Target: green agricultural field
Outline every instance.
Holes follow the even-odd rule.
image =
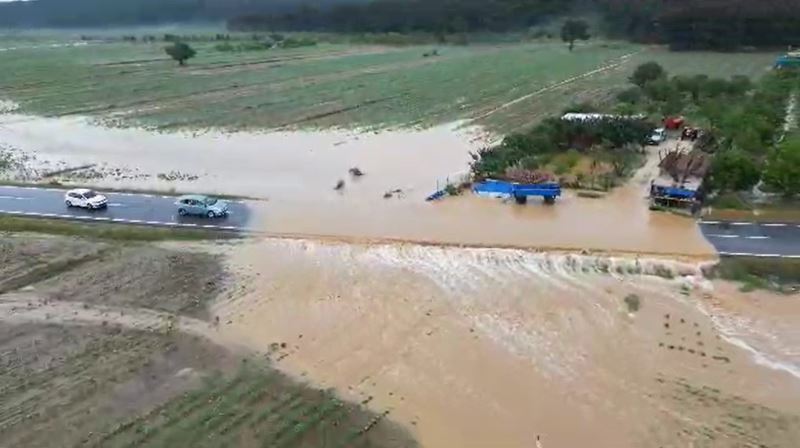
[[[199,55],[180,68],[163,53],[163,43],[92,42],[78,46],[51,47],[39,38],[26,45],[23,37],[0,39],[0,48],[16,48],[0,52],[0,90],[3,96],[18,102],[23,112],[51,116],[82,114],[111,119],[109,124],[142,125],[162,129],[216,127],[230,129],[426,126],[457,120],[472,120],[498,132],[508,132],[532,124],[540,118],[558,113],[569,104],[586,100],[602,103],[627,84],[626,78],[638,63],[651,59],[665,64],[672,73],[706,73],[713,76],[756,75],[766,72],[774,54],[726,54],[672,53],[625,43],[589,42],[570,53],[561,42],[545,41],[511,44],[484,44],[439,47],[437,56],[424,57],[434,46],[394,47],[321,43],[314,47],[241,52],[218,52],[211,42],[193,44]]]

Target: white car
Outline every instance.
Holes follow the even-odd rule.
[[[667,140],[667,131],[663,128],[655,129],[648,139],[647,142],[648,145],[659,145]]]
[[[106,208],[108,204],[107,198],[103,195],[97,193],[89,189],[74,189],[66,192],[65,197],[65,202],[68,207],[78,207],[92,210],[97,209]]]

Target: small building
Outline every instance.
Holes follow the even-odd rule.
[[[644,115],[619,115],[595,113],[566,113],[561,118],[562,120],[572,122],[588,122],[606,120],[642,120],[646,118]]]

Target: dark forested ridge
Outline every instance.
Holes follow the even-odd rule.
[[[641,41],[667,43],[674,49],[704,49],[731,50],[746,47],[781,47],[789,45],[800,46],[800,0],[599,0],[599,5],[604,13],[608,30],[621,36]]]
[[[326,10],[303,6],[289,13],[254,14],[235,18],[230,23],[232,28],[245,29],[280,28],[288,30],[309,29],[351,32],[409,32],[413,31],[444,32],[506,31],[521,29],[537,24],[547,17],[567,13],[576,2],[575,0],[374,0],[336,5]]]
[[[240,15],[257,14],[287,13],[297,10],[301,4],[321,9],[325,9],[336,3],[356,3],[369,0],[31,0],[33,1],[0,3],[0,26],[11,27],[70,27],[93,26],[138,25],[206,21],[221,22]]]
[[[734,49],[751,46],[759,47],[800,46],[800,0],[113,0],[37,0],[26,2],[0,3],[0,26],[103,26],[204,21],[226,21],[233,30],[312,30],[346,32],[400,32],[461,33],[483,31],[499,32],[526,29],[553,17],[589,13],[598,14],[605,19],[604,28],[608,34],[645,42],[669,43],[674,49]]]

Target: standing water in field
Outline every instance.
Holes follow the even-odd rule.
[[[658,160],[651,156],[648,163],[632,182],[603,199],[587,199],[568,193],[553,206],[532,203],[523,207],[468,195],[432,204],[423,200],[447,181],[464,175],[469,169],[470,154],[487,144],[488,136],[478,127],[460,127],[458,123],[421,130],[390,130],[379,132],[330,131],[299,131],[226,134],[219,132],[157,134],[140,129],[110,129],[93,125],[81,117],[54,119],[8,114],[0,116],[0,142],[25,156],[25,172],[37,175],[88,165],[93,167],[54,177],[66,183],[102,187],[153,189],[224,194],[266,199],[251,203],[254,219],[250,226],[274,235],[295,236],[323,236],[346,239],[393,240],[449,244],[671,254],[707,257],[713,253],[691,220],[666,214],[650,214],[646,201],[648,177]],[[355,167],[363,175],[355,176],[350,171]]]
[[[354,245],[296,240],[265,240],[242,244],[230,251],[230,267],[245,288],[216,304],[211,312],[230,324],[221,328],[222,335],[266,353],[280,367],[357,400],[369,400],[376,410],[388,410],[392,419],[408,426],[425,447],[528,447],[541,434],[545,446],[591,446],[599,440],[611,447],[697,446],[709,440],[740,440],[743,433],[752,444],[792,448],[800,437],[800,357],[793,348],[800,344],[800,334],[793,324],[800,314],[797,301],[779,298],[774,303],[756,302],[725,284],[714,284],[703,278],[701,264],[652,258],[598,257],[504,249],[461,249],[406,244]],[[739,316],[746,309],[750,319]]]

